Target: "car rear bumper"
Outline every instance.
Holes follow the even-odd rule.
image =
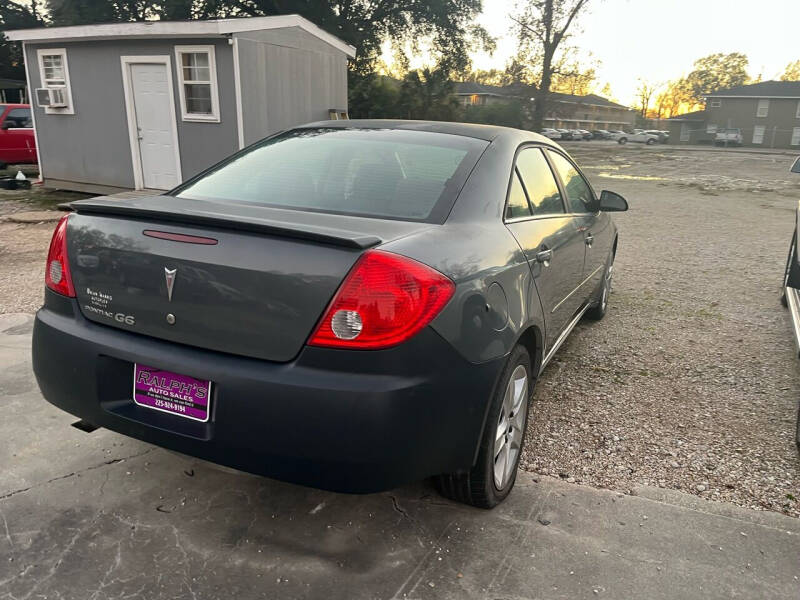
[[[399,347],[381,351],[350,351],[305,347],[293,363],[276,363],[180,345],[92,323],[80,314],[75,301],[47,291],[45,306],[37,313],[33,335],[33,369],[44,397],[54,405],[93,424],[182,453],[249,472],[334,491],[364,493],[379,491],[428,476],[470,468],[474,461],[490,396],[505,359],[475,365],[466,361],[430,327]],[[143,363],[213,382],[211,417],[206,424],[136,405],[132,399],[133,363]]]

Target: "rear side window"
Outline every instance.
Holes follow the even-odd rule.
[[[571,213],[587,213],[594,212],[595,199],[592,191],[588,183],[580,174],[572,163],[560,154],[550,151],[548,151],[553,161],[553,163],[561,178],[567,197]]]
[[[515,167],[513,174],[506,211],[506,218],[509,219],[532,216],[525,191],[521,183],[518,172]]]
[[[547,161],[539,148],[526,148],[519,153],[517,159],[517,166],[529,200],[534,216],[561,214],[565,212],[563,202],[554,176]]]
[[[14,128],[32,128],[33,126],[31,116],[31,112],[29,108],[14,108],[9,111],[4,122],[8,124],[9,127]]]
[[[226,202],[250,203],[283,208],[416,221],[443,222],[472,169],[489,142],[475,138],[430,132],[400,130],[316,128],[294,130],[251,146],[206,173],[170,192],[177,197]]]

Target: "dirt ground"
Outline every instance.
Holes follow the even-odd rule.
[[[800,516],[800,459],[793,441],[795,417],[800,396],[800,365],[795,356],[788,314],[779,304],[779,288],[793,225],[793,212],[800,195],[800,177],[788,172],[792,156],[723,150],[695,150],[595,142],[565,144],[598,189],[610,189],[625,195],[631,206],[630,212],[616,216],[620,237],[610,309],[604,321],[580,325],[547,368],[536,387],[522,467],[532,472],[558,476],[567,481],[627,492],[640,484],[676,489],[708,498]],[[0,312],[32,312],[40,305],[45,257],[53,224],[19,225],[0,221]],[[36,209],[68,198],[37,191],[24,193],[0,191],[0,214]]]

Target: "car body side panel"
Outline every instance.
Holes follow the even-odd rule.
[[[616,229],[609,215],[604,212],[576,217],[579,227],[585,230],[585,234],[591,234],[593,241],[586,249],[583,273],[584,285],[589,293],[597,289],[603,277],[604,267],[613,247],[613,242],[616,235]]]
[[[499,221],[496,226],[460,225],[457,237],[445,226],[385,245],[383,249],[404,255],[429,265],[453,279],[456,284],[455,294],[443,311],[432,321],[432,327],[458,350],[471,363],[481,363],[506,355],[513,348],[522,332],[532,324],[544,331],[541,305],[532,282],[531,272],[524,254],[514,238]],[[448,257],[444,257],[441,248],[448,246]]]
[[[580,290],[576,291],[582,280],[585,246],[582,233],[578,228],[572,216],[565,215],[549,218],[525,220],[508,224],[508,228],[513,232],[528,259],[533,279],[537,287],[545,317],[547,347],[551,346],[563,329],[570,321],[583,300]],[[546,263],[537,262],[536,254],[544,249],[552,252],[552,259]]]
[[[501,138],[494,140],[484,152],[464,186],[446,223],[386,244],[382,248],[408,256],[429,265],[452,278],[457,285],[456,295],[432,323],[432,327],[455,347],[469,362],[480,363],[505,355],[511,351],[524,331],[531,326],[545,332],[545,321],[528,262],[519,244],[502,220],[510,169],[518,145],[531,140],[541,142],[546,138],[508,130]],[[503,312],[503,299],[508,306]],[[447,248],[446,258],[441,248]]]

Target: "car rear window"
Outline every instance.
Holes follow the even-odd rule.
[[[169,193],[176,197],[237,203],[249,203],[283,208],[416,221],[443,222],[468,176],[488,142],[474,138],[433,132],[381,129],[306,128],[293,130],[250,146]]]

